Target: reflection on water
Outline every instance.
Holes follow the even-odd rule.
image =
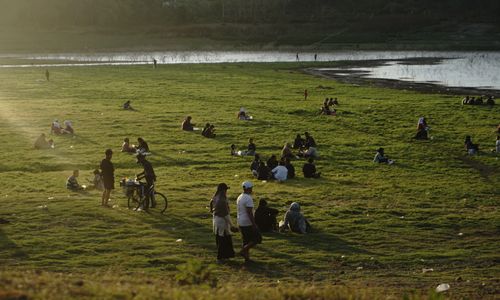
[[[80,53],[37,55],[0,55],[2,61],[12,61],[12,63],[0,65],[4,68],[19,67],[44,67],[79,66],[152,64],[154,58],[160,64],[209,63],[273,62],[294,62],[298,61],[305,62],[315,61],[315,54],[317,61],[352,61],[385,60],[385,62],[372,67],[364,67],[337,69],[330,69],[352,75],[352,70],[361,76],[372,78],[392,79],[416,82],[436,83],[452,87],[470,87],[500,89],[500,52],[446,52],[424,51],[352,51],[310,52],[256,51],[184,51],[180,52],[169,51],[165,52],[136,52],[84,54]],[[402,60],[414,58],[420,59],[427,58],[440,58],[438,62],[430,60],[422,60],[417,63],[408,63]]]
[[[386,79],[390,79],[421,83],[432,83],[452,87],[469,87],[485,89],[500,89],[500,53],[467,53],[457,58],[451,59],[443,59],[438,63],[407,64],[406,62],[397,60],[386,62],[379,66],[370,67],[352,68],[336,69],[342,72],[348,70],[353,71],[366,78]],[[342,73],[348,75],[347,73]]]

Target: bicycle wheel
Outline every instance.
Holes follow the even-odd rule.
[[[167,197],[164,195],[155,191],[154,198],[155,196],[156,205],[160,208],[162,208],[163,202],[164,204],[163,208],[161,211],[162,215],[166,210],[168,205]]]

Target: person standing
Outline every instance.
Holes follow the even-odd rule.
[[[154,186],[156,180],[156,176],[153,168],[150,162],[146,160],[146,157],[140,152],[136,155],[137,163],[143,165],[143,172],[136,175],[137,180],[144,179],[146,180],[144,205],[143,209],[147,211],[149,209],[150,199],[151,201],[151,208],[156,207],[156,203],[154,197],[151,197],[151,190]]]
[[[46,80],[49,81],[50,81],[50,74],[48,70],[49,69],[46,69],[45,74]]]
[[[229,205],[227,199],[227,191],[229,188],[225,183],[221,183],[217,186],[217,190],[210,202],[210,210],[213,214],[213,231],[215,235],[217,250],[217,261],[232,258],[235,256],[232,239],[231,230],[235,227],[233,227],[229,213]]]
[[[102,206],[109,206],[110,194],[114,187],[114,168],[113,164],[111,160],[113,152],[110,148],[105,151],[105,158],[101,162],[100,167],[104,185],[104,190],[102,196]]]
[[[306,88],[304,91],[304,100],[307,100],[308,95],[308,91]]]
[[[250,261],[250,257],[249,250],[254,247],[262,241],[262,238],[255,222],[254,217],[253,211],[254,205],[253,200],[251,195],[253,191],[253,185],[251,181],[246,181],[242,183],[243,193],[238,196],[237,201],[237,219],[243,241],[242,249],[239,254],[244,257],[245,261],[246,262]]]

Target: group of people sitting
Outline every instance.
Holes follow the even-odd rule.
[[[471,96],[466,96],[466,97],[462,99],[462,104],[465,105],[481,105],[485,104],[488,105],[495,105],[494,97],[492,96],[488,96],[486,100],[483,99],[487,96],[483,96],[475,97],[474,96],[470,97]]]
[[[68,190],[75,191],[81,191],[87,189],[87,185],[80,185],[77,178],[79,177],[79,170],[74,170],[72,175],[67,179],[66,183],[66,187]],[[92,182],[92,186],[91,187],[97,190],[104,190],[104,184],[102,175],[98,168],[93,171],[94,176],[91,182]]]
[[[150,154],[150,150],[148,144],[143,138],[139,137],[137,140],[138,144],[136,145],[131,145],[129,139],[130,138],[124,138],[124,140],[122,144],[121,152],[130,153],[139,153],[143,155],[148,155]]]
[[[52,122],[51,127],[51,134],[57,134],[55,135],[66,134],[74,134],[74,130],[72,126],[72,122],[70,120],[66,120],[62,123],[64,123],[64,129],[61,125],[57,119],[56,119]]]
[[[283,220],[278,223],[277,218],[279,211],[276,209],[269,207],[266,199],[260,199],[258,208],[255,211],[254,216],[255,222],[260,232],[272,232],[278,231],[283,232],[288,230],[296,233],[303,234],[310,232],[311,228],[310,224],[301,212],[299,203],[293,202],[285,214]]]
[[[250,165],[250,169],[253,176],[260,180],[276,180],[279,182],[283,182],[289,179],[295,178],[295,168],[291,162],[290,158],[282,156],[278,162],[276,155],[272,155],[267,161],[261,160],[260,155],[255,153],[254,159]],[[320,178],[320,173],[316,169],[313,158],[309,158],[307,162],[303,166],[302,171],[305,178]]]
[[[202,135],[203,136],[209,138],[215,138],[216,136],[215,132],[215,128],[214,124],[206,123],[206,124],[201,133]]]
[[[325,99],[322,106],[320,110],[320,114],[326,115],[330,115],[335,116],[336,114],[336,109],[332,107],[334,106],[338,106],[339,104],[337,98],[325,98]]]
[[[304,133],[305,138],[302,138],[300,134],[297,134],[293,144],[292,148],[298,151],[297,156],[302,157],[308,158],[310,157],[314,158],[318,158],[319,156],[317,149],[317,145],[313,137],[307,132]],[[282,153],[289,150],[285,150],[286,144],[284,148],[282,151]]]

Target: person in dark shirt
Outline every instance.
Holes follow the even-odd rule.
[[[251,164],[250,167],[250,169],[253,175],[256,177],[258,176],[258,169],[260,165],[260,156],[257,154],[255,154],[254,159]]]
[[[136,175],[137,180],[144,179],[146,180],[146,184],[144,192],[145,192],[144,210],[148,210],[150,202],[150,191],[154,184],[156,180],[156,176],[153,168],[150,162],[146,160],[146,157],[139,152],[137,155],[137,163],[142,165],[144,171]],[[151,200],[151,208],[155,208],[156,204],[154,197]]]
[[[102,206],[109,206],[108,202],[109,202],[111,190],[114,189],[114,168],[113,164],[111,160],[113,153],[111,149],[107,149],[105,152],[105,158],[101,162],[100,167],[104,185],[104,190],[102,196]]]
[[[303,139],[302,138],[300,134],[297,134],[297,135],[294,141],[293,148],[296,149],[301,149],[303,148],[305,144],[305,140]]]
[[[307,132],[305,132],[305,147],[307,148],[312,147],[316,147],[316,143],[313,137]]]
[[[270,175],[270,170],[265,164],[263,161],[260,161],[260,164],[257,170],[257,178],[260,180],[268,180]]]
[[[194,129],[195,124],[191,123],[192,118],[191,116],[187,116],[185,120],[182,123],[182,130],[189,131],[193,131]]]
[[[143,154],[150,151],[149,147],[147,143],[143,138],[140,137],[137,139],[138,143],[138,144],[136,148],[138,153],[142,153]]]
[[[255,155],[256,151],[256,146],[254,142],[253,143],[253,138],[250,138],[249,141],[249,143],[247,147],[246,155]]]
[[[268,204],[264,198],[259,201],[259,205],[254,214],[255,222],[258,228],[262,232],[268,232],[278,230],[276,218],[279,212],[277,209],[274,209],[267,206]]]
[[[313,158],[309,158],[307,163],[305,163],[302,169],[303,173],[305,178],[318,178],[320,177],[320,173],[318,173],[315,166],[313,162],[314,162]]]
[[[290,159],[285,159],[285,167],[286,167],[288,171],[287,176],[288,179],[291,179],[295,177],[295,169],[293,165],[291,163]]]
[[[79,184],[77,179],[79,176],[79,170],[74,170],[73,173],[73,175],[68,178],[66,184],[67,189],[71,190],[72,191],[79,191],[84,189],[84,187]]]
[[[270,170],[274,169],[277,165],[278,167],[278,163],[276,155],[272,155],[267,161],[267,166],[269,169]]]

